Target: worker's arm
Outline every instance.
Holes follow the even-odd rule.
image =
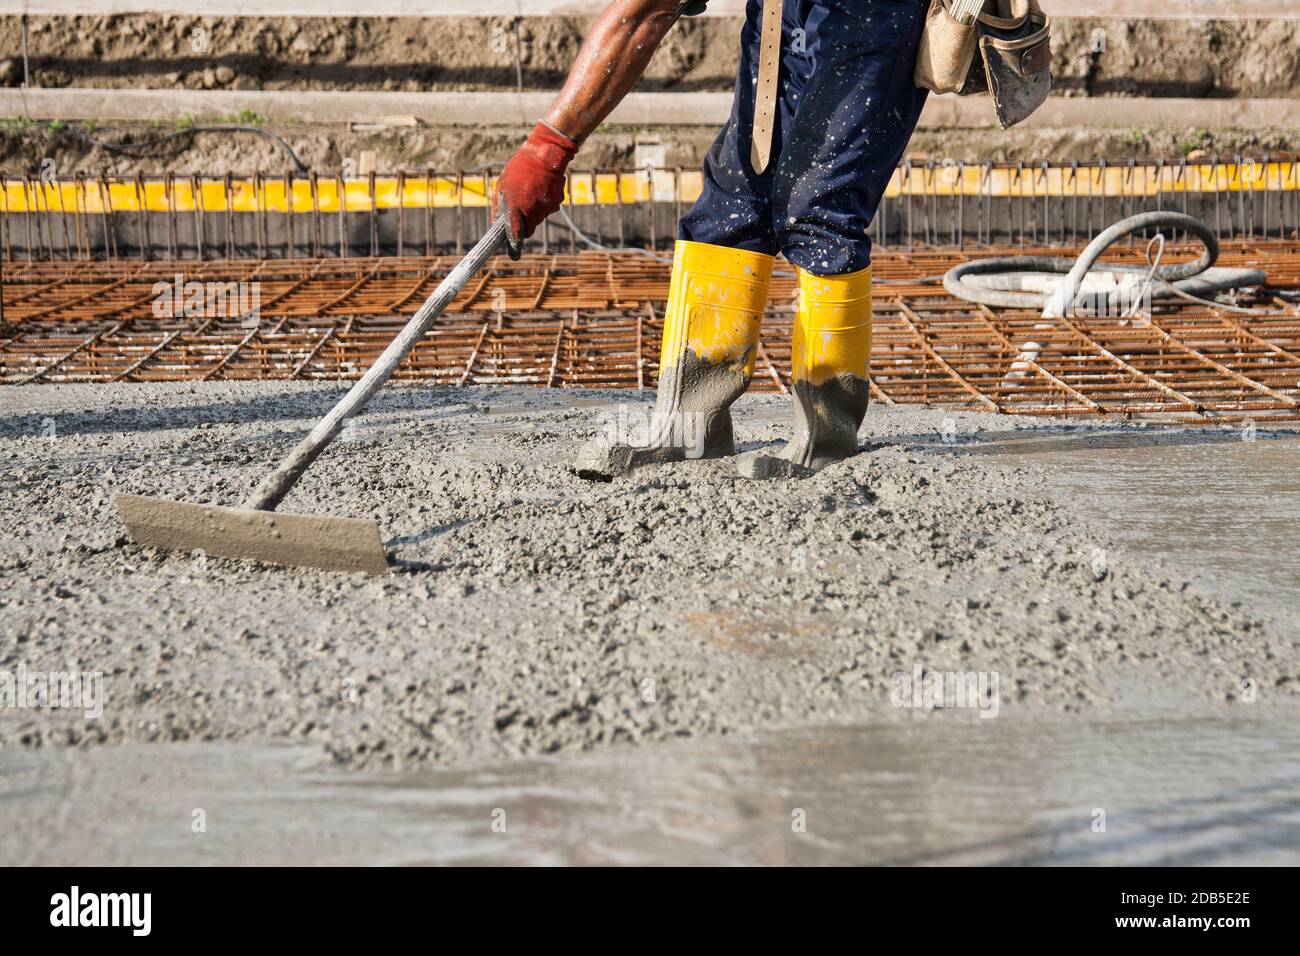
[[[494,205],[510,211],[513,238],[519,243],[562,205],[567,169],[582,144],[641,78],[653,55],[677,17],[682,0],[613,0],[598,18],[583,45],[559,96],[522,148],[508,162],[499,179]]]
[[[600,125],[640,79],[659,45],[675,21],[682,0],[614,0],[599,17],[585,41],[562,90],[543,120],[579,145]]]

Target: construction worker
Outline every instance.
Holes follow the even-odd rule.
[[[605,440],[582,451],[579,471],[616,474],[645,463],[735,454],[730,405],[748,388],[776,255],[780,252],[796,269],[799,285],[791,348],[795,418],[792,435],[779,453],[750,455],[740,470],[753,477],[804,475],[857,452],[857,433],[867,408],[871,320],[870,223],[920,115],[926,94],[912,79],[929,0],[748,0],[732,113],[704,162],[702,195],[680,222],[665,319],[657,400],[648,443]],[[638,81],[662,39],[679,16],[702,12],[704,0],[613,0],[595,23],[555,103],[502,172],[494,202],[509,211],[516,243],[561,207],[567,170],[582,144]]]

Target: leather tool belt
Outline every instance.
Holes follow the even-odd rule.
[[[931,0],[916,66],[915,79],[917,86],[941,93],[973,94],[988,91],[992,96],[997,120],[1003,130],[1025,119],[1044,102],[1051,87],[1050,21],[1036,0],[986,0],[973,22],[963,22],[953,14],[959,0]]]

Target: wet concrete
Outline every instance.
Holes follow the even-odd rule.
[[[210,385],[6,388],[0,425],[1,539],[0,669],[77,669],[104,673],[105,716],[90,722],[52,712],[0,710],[0,746],[33,749],[192,741],[301,742],[349,768],[423,767],[754,733],[787,726],[899,723],[915,715],[891,702],[891,677],[919,665],[928,671],[999,674],[995,696],[1003,719],[1102,718],[1124,710],[1167,716],[1166,699],[1233,715],[1244,709],[1243,679],[1253,683],[1249,714],[1295,713],[1300,685],[1298,639],[1269,626],[1252,607],[1190,587],[1190,568],[1153,563],[1048,481],[1048,467],[1012,457],[966,454],[977,443],[1096,434],[1075,424],[918,410],[872,409],[863,428],[870,451],[799,482],[744,482],[729,459],[659,466],[607,483],[588,483],[566,468],[577,445],[606,432],[614,404],[637,394],[405,386],[388,389],[304,478],[283,507],[292,513],[373,516],[400,570],[384,579],[266,568],[131,547],[111,502],[118,491],[200,502],[237,502],[341,390],[341,386],[215,382]],[[741,451],[776,448],[789,426],[789,399],[750,396],[735,406]]]
[[[670,743],[648,748],[416,774],[351,774],[321,766],[307,749],[231,745],[134,745],[88,752],[0,752],[0,864],[113,865],[731,864],[1068,865],[1296,865],[1300,860],[1300,733],[1296,724],[1216,719],[1016,724],[945,719],[892,727],[787,730],[744,739]]]
[[[1155,562],[1178,562],[1198,589],[1239,600],[1283,633],[1300,637],[1300,446],[1300,441],[1280,440],[1236,426],[1194,435],[1084,436],[1073,442],[1037,441],[1021,448],[1015,457],[1049,466],[1050,481],[1086,513],[1109,520],[1114,546]]]
[[[0,390],[0,472],[6,492],[0,551],[0,670],[80,667],[104,672],[104,716],[93,721],[56,711],[0,709],[0,862],[85,863],[657,863],[1298,863],[1300,855],[1300,757],[1296,468],[1300,438],[1035,421],[970,413],[872,408],[864,428],[868,452],[801,482],[744,483],[721,461],[683,463],[593,486],[562,469],[576,442],[607,429],[613,401],[645,396],[510,389],[391,388],[318,463],[288,504],[294,512],[374,514],[403,567],[387,580],[263,569],[140,550],[122,542],[109,500],[116,489],[236,501],[340,387],[223,383],[203,386],[43,387]],[[995,693],[955,708],[897,693],[918,665],[926,672],[977,672],[997,678]],[[735,406],[740,451],[777,448],[790,417],[789,399],[749,396]]]

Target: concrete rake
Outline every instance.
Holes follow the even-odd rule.
[[[139,545],[188,552],[200,550],[207,555],[329,570],[381,574],[388,570],[388,561],[375,519],[281,514],[274,511],[311,464],[340,431],[348,418],[360,412],[442,313],[508,237],[508,218],[503,215],[432,293],[368,371],[264,479],[242,505],[235,507],[194,504],[134,495],[118,495],[114,498],[132,539]]]

